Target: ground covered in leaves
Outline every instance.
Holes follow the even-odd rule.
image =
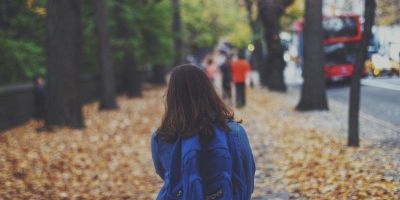
[[[350,148],[346,146],[346,138],[342,127],[338,125],[333,126],[329,124],[343,124],[347,122],[346,118],[339,118],[336,108],[332,108],[331,111],[302,113],[294,110],[298,96],[291,94],[280,94],[268,92],[261,92],[257,90],[250,93],[250,104],[244,109],[237,112],[239,116],[247,120],[244,123],[248,130],[252,143],[258,169],[256,183],[256,190],[253,196],[256,199],[400,199],[400,162],[394,158],[400,156],[400,145],[383,146],[361,137],[362,144],[360,148]],[[373,126],[373,122],[363,122],[361,126]],[[396,141],[400,140],[399,134]]]
[[[122,97],[118,99],[120,108],[116,111],[98,112],[96,102],[85,106],[84,111],[86,126],[85,130],[58,129],[48,133],[36,133],[35,129],[39,122],[31,121],[24,125],[0,134],[0,199],[154,199],[161,184],[160,179],[156,176],[152,165],[149,140],[151,133],[158,125],[163,111],[163,88],[152,88],[145,91],[143,98],[133,99]],[[370,145],[364,140],[362,147],[357,149],[345,147],[345,138],[334,133],[342,130],[323,126],[317,123],[330,123],[324,119],[319,121],[321,113],[299,113],[293,110],[294,105],[287,102],[288,95],[271,93],[263,89],[255,89],[249,92],[248,106],[236,112],[238,119],[242,119],[251,141],[257,165],[254,199],[400,199],[399,163],[394,161],[391,156],[400,152],[398,146],[387,148],[375,145]],[[321,115],[331,115],[327,111]]]

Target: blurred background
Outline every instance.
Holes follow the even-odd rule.
[[[228,60],[236,61],[241,54],[251,64],[251,71],[246,77],[248,106],[234,111],[245,120],[260,169],[257,174],[257,185],[255,199],[350,199],[365,199],[369,196],[384,199],[400,198],[399,154],[400,138],[400,0],[155,0],[0,0],[0,186],[0,199],[24,198],[77,199],[109,198],[114,199],[153,199],[161,182],[150,169],[151,165],[148,142],[149,135],[158,125],[163,109],[163,95],[169,71],[178,65],[191,63],[206,71],[212,64],[217,66],[213,83],[221,94],[224,73],[218,68]],[[331,166],[343,169],[341,182],[329,176]],[[342,140],[347,140],[347,146],[360,146],[360,137],[365,137],[360,150],[349,149]],[[315,167],[323,171],[318,176],[307,170]],[[301,131],[300,137],[288,134]],[[305,154],[291,156],[296,150]],[[234,100],[228,99],[227,103],[234,106]],[[269,157],[275,153],[283,157]],[[355,160],[359,165],[348,164]],[[300,177],[309,177],[308,182]],[[291,162],[279,163],[285,159]]]
[[[223,57],[217,54],[222,51],[234,53],[244,49],[254,71],[260,75],[261,84],[280,91],[285,87],[280,82],[276,88],[273,80],[268,84],[269,71],[279,68],[278,73],[284,75],[285,85],[301,85],[303,79],[304,45],[303,38],[304,4],[303,0],[268,2],[223,0],[218,2],[197,0],[189,1],[146,0],[133,2],[109,1],[104,5],[106,13],[96,14],[96,2],[81,0],[66,14],[61,17],[67,18],[78,17],[74,22],[48,16],[47,0],[10,1],[4,0],[1,4],[0,76],[2,113],[0,125],[2,129],[16,125],[30,118],[34,110],[29,102],[34,102],[32,94],[32,79],[40,77],[47,81],[54,68],[54,74],[63,74],[62,70],[56,70],[51,59],[51,48],[59,49],[68,48],[56,42],[67,38],[71,41],[78,41],[75,48],[80,52],[76,62],[76,74],[63,78],[79,80],[77,84],[71,87],[79,87],[82,101],[87,102],[101,95],[100,82],[110,78],[101,78],[102,73],[112,77],[110,82],[118,93],[127,92],[132,96],[140,95],[142,82],[164,83],[164,76],[173,66],[184,63],[192,63],[201,67],[209,56],[216,56],[217,65],[223,63]],[[327,81],[340,84],[351,76],[364,20],[364,1],[326,0],[322,4],[324,33],[324,62],[322,67]],[[400,35],[398,10],[400,6],[398,1],[383,0],[377,2],[375,23],[367,49],[367,58],[363,77],[372,77],[366,79],[364,84],[388,88],[395,88],[398,92],[399,76]],[[383,109],[394,107],[399,95],[387,94],[379,89],[367,89],[367,97],[380,96],[381,98],[367,104],[390,104]],[[52,23],[58,24],[67,23],[73,29],[80,29],[76,35],[52,35],[48,30]],[[275,49],[268,44],[268,38],[272,38],[274,34],[278,34],[282,49]],[[343,99],[345,89],[334,88],[328,91],[332,98]],[[387,121],[395,117],[398,125],[398,115],[383,116]],[[110,49],[103,60],[102,48]],[[99,31],[102,26],[106,32],[104,37]],[[102,62],[107,62],[105,72],[101,66]],[[25,108],[16,110],[12,105]],[[263,8],[268,15],[261,15]],[[274,67],[274,60],[281,63]],[[46,16],[55,21],[46,20]]]

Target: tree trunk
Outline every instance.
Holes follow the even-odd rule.
[[[373,26],[375,18],[375,14],[376,4],[375,0],[365,0],[365,11],[364,16],[365,20],[364,25],[364,30],[362,39],[359,44],[359,48],[355,63],[355,68],[352,77],[351,87],[350,92],[349,119],[348,124],[349,122],[348,139],[348,145],[358,147],[359,145],[359,118],[360,96],[360,79],[362,75],[366,58],[368,44],[372,35],[371,30]]]
[[[323,18],[322,11],[322,0],[305,0],[305,10],[304,35],[303,33],[304,41],[303,49],[304,55],[304,82],[302,88],[300,101],[296,109],[301,111],[318,110],[327,110],[328,108],[325,86],[325,80],[323,68],[324,63],[323,40],[323,29],[322,22]]]
[[[115,86],[114,73],[112,59],[112,55],[109,38],[109,32],[107,23],[108,21],[108,15],[107,6],[105,0],[95,0],[95,13],[96,27],[98,35],[99,41],[99,55],[101,70],[101,88],[100,109],[117,109]]]
[[[262,69],[263,63],[263,50],[262,39],[260,38],[255,38],[253,39],[254,51],[252,52],[251,61],[252,70],[256,70],[259,71],[261,67]]]
[[[183,64],[183,53],[182,30],[182,25],[180,11],[180,0],[171,0],[173,9],[173,15],[172,30],[174,34],[174,66],[180,65]]]
[[[123,64],[125,67],[125,79],[127,95],[130,97],[141,97],[142,95],[142,82],[141,78],[142,74],[140,72],[137,68],[137,66],[133,48],[128,46],[124,47],[124,52]]]
[[[126,41],[122,48],[123,54],[122,62],[123,72],[123,79],[124,89],[129,97],[138,97],[142,96],[142,86],[141,75],[138,70],[136,61],[135,56],[135,52],[131,42],[129,42],[131,35],[132,37],[132,32],[126,19],[123,13],[124,12],[123,7],[123,2],[127,3],[125,1],[119,2],[116,6],[116,20],[118,25],[117,32],[118,37],[123,40]]]
[[[252,39],[254,47],[255,47],[253,52],[252,53],[251,58],[251,62],[252,70],[260,70],[263,63],[263,59],[262,38],[262,30],[259,19],[258,17],[255,21],[253,18],[253,1],[251,0],[245,0],[246,7],[248,20],[252,31]]]
[[[285,8],[291,4],[294,0],[258,0],[258,7],[261,19],[263,23],[264,27],[264,34],[265,40],[267,44],[267,56],[265,64],[265,76],[267,87],[272,90],[275,91],[285,92],[287,88],[284,82],[283,72],[286,64],[283,59],[284,49],[281,43],[280,36],[280,18],[284,13]]]
[[[153,83],[155,84],[164,85],[166,83],[165,76],[166,72],[165,74],[165,66],[163,65],[157,64],[155,65],[154,65],[152,69],[153,69]]]
[[[49,0],[47,12],[47,30],[48,38],[47,61],[48,85],[47,83],[48,92],[46,124],[47,127],[55,126],[68,126],[76,128],[83,128],[83,119],[81,109],[81,102],[79,92],[79,70],[81,66],[81,32],[80,9],[80,0]]]

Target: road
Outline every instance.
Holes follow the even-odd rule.
[[[396,77],[397,78],[367,78],[362,80],[361,99],[361,111],[373,117],[396,126],[400,128],[400,78]],[[332,99],[345,104],[348,104],[349,98],[349,83],[336,83],[330,85],[327,90],[328,98]]]
[[[362,79],[361,98],[361,112],[365,113],[371,118],[376,119],[385,124],[387,124],[391,127],[395,127],[396,130],[400,130],[400,78],[396,77],[388,78],[390,77],[371,78],[366,78]],[[349,104],[349,94],[350,84],[348,80],[347,82],[339,82],[329,85],[327,89],[327,94],[329,99],[347,105]],[[295,88],[301,88],[302,81],[301,72],[295,65],[292,64],[285,68],[284,76],[286,84]]]

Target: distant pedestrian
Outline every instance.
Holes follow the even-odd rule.
[[[246,102],[246,96],[245,87],[246,75],[250,72],[251,68],[249,62],[246,60],[243,52],[239,52],[238,59],[232,63],[231,67],[232,71],[232,75],[233,81],[235,85],[236,95],[236,106],[239,108],[245,106]]]
[[[222,75],[222,79],[223,99],[228,100],[228,102],[231,102],[231,96],[232,98],[231,89],[232,76],[231,69],[231,56],[224,52],[223,55],[225,56],[225,60],[224,61],[220,67],[220,70]]]
[[[175,199],[188,200],[207,200],[211,199],[226,200],[250,200],[254,187],[255,164],[246,131],[240,124],[234,121],[234,114],[222,101],[204,72],[194,65],[182,65],[173,69],[167,91],[165,112],[160,127],[153,134],[151,140],[152,157],[157,174],[163,179],[164,184],[157,196],[157,200]]]
[[[217,70],[217,66],[214,62],[212,58],[209,58],[207,61],[206,70],[205,68],[207,76],[210,80],[213,84],[214,83],[216,74],[218,69]]]
[[[44,79],[40,76],[35,76],[33,80],[34,88],[34,117],[37,119],[43,119],[45,118],[46,110],[46,102],[47,94],[45,88],[45,83]]]

